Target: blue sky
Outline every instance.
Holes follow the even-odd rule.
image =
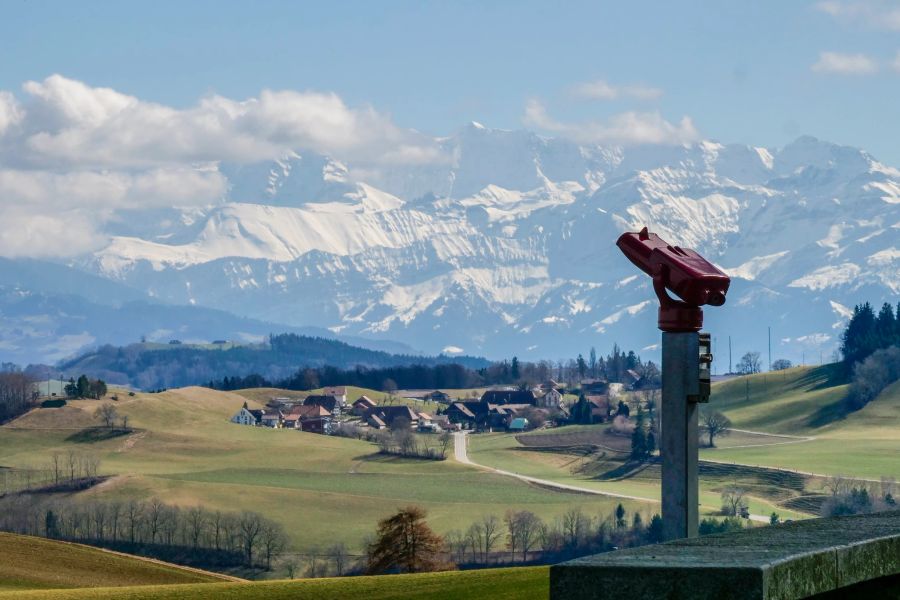
[[[500,128],[520,128],[529,102],[537,102],[560,123],[601,122],[625,111],[656,112],[672,124],[687,116],[702,138],[778,147],[803,133],[865,148],[887,163],[900,166],[900,120],[896,119],[900,74],[894,64],[900,44],[900,4],[883,2],[624,2],[251,2],[40,2],[19,0],[5,4],[0,25],[0,88],[22,97],[22,83],[55,74],[177,108],[193,106],[204,96],[216,94],[236,100],[257,96],[261,89],[334,92],[350,107],[370,105],[399,126],[444,136],[472,119]],[[580,85],[600,82],[609,87],[600,99],[577,94]]]

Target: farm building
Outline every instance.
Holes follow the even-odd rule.
[[[352,413],[358,416],[363,416],[373,408],[377,407],[377,403],[363,394],[360,398],[355,401],[352,406]]]
[[[370,410],[367,417],[376,416],[388,426],[392,427],[396,419],[401,418],[406,419],[413,428],[417,427],[420,419],[419,414],[407,406],[399,405],[401,406],[382,406],[376,407]]]
[[[503,405],[508,404],[520,404],[535,405],[536,401],[534,393],[529,390],[486,390],[480,400],[489,404]]]
[[[339,399],[332,395],[310,395],[304,400],[303,405],[306,406],[319,406],[325,409],[333,416],[340,416],[342,406]]]

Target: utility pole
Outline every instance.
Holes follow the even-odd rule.
[[[731,337],[729,334],[728,339],[728,369],[727,374],[733,374],[732,357],[732,344]]]
[[[771,328],[769,325],[768,330],[768,371],[772,371],[772,364],[771,341]]]

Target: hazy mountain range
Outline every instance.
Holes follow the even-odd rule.
[[[337,336],[396,341],[421,351],[535,359],[569,357],[595,346],[604,354],[615,343],[653,357],[658,341],[654,299],[648,280],[620,255],[614,243],[620,232],[648,226],[671,242],[695,248],[734,277],[726,306],[707,310],[707,327],[718,340],[719,371],[727,367],[726,337],[732,336],[735,359],[745,350],[766,351],[766,326],[772,326],[773,356],[815,362],[835,349],[841,327],[855,302],[896,301],[900,287],[900,171],[882,164],[864,151],[803,137],[778,150],[707,142],[682,146],[603,147],[545,138],[528,131],[493,130],[474,123],[438,142],[451,161],[425,167],[396,167],[369,173],[320,155],[295,152],[277,161],[245,166],[217,165],[231,183],[227,201],[204,209],[170,209],[128,213],[108,227],[109,243],[98,252],[65,265],[19,260],[3,261],[4,279],[0,297],[0,356],[19,360],[56,359],[79,348],[141,333],[152,339],[251,339],[264,333],[312,326]],[[91,305],[113,307],[130,327],[87,316]]]

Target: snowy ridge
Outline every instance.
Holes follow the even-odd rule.
[[[325,327],[342,333],[400,340],[430,353],[450,348],[492,356],[549,357],[572,354],[571,347],[622,345],[653,349],[657,340],[649,285],[619,254],[612,243],[621,232],[647,226],[672,242],[696,248],[735,278],[726,307],[707,311],[707,325],[719,335],[745,340],[749,349],[760,349],[761,323],[778,330],[778,355],[795,358],[814,349],[829,353],[838,341],[832,326],[856,302],[887,300],[900,290],[900,173],[861,151],[804,137],[780,150],[706,142],[689,145],[628,148],[584,146],[523,131],[496,131],[474,122],[453,136],[436,140],[451,159],[444,164],[362,173],[322,155],[292,154],[272,163],[238,167],[220,165],[231,184],[230,201],[206,210],[148,216],[141,229],[122,230],[83,267],[171,302],[208,306],[274,322]]]

